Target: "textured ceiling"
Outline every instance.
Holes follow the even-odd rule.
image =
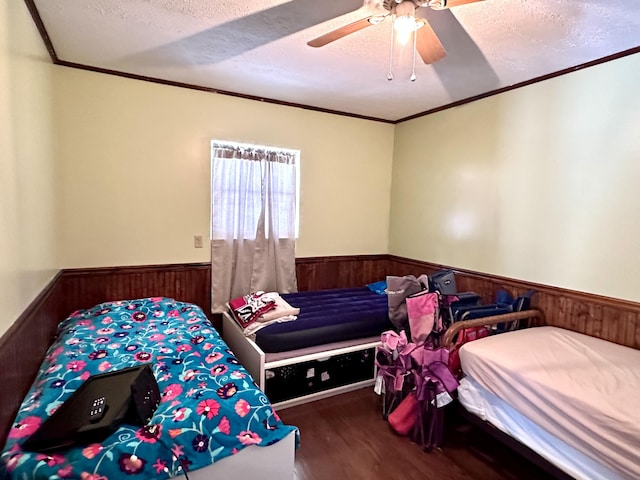
[[[413,44],[395,46],[392,67],[394,80],[388,81],[391,20],[365,29],[320,48],[309,47],[306,42],[343,25],[381,11],[374,0],[314,0],[33,0],[59,61],[250,96],[379,119],[394,121],[481,95],[640,47],[640,0],[488,0],[439,11],[420,7],[417,13],[427,19],[447,51],[445,59],[427,66],[417,58],[415,82],[411,80]]]

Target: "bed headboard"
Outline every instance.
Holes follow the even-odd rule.
[[[442,346],[449,348],[453,346],[454,339],[457,333],[464,329],[469,328],[492,325],[503,323],[519,321],[526,321],[526,324],[531,324],[537,321],[539,322],[544,321],[544,316],[543,312],[537,309],[530,309],[521,311],[463,321],[459,321],[452,324],[445,332],[442,342]]]

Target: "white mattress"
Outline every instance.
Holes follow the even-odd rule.
[[[623,480],[620,475],[558,439],[540,427],[479,384],[471,376],[467,376],[461,380],[458,390],[458,398],[461,404],[469,411],[530,448],[546,460],[578,480]]]
[[[461,350],[460,356],[463,370],[485,388],[553,436],[625,479],[640,479],[640,351],[554,327],[539,327],[502,334],[467,343]]]

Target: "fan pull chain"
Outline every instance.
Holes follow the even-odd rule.
[[[391,24],[390,50],[389,63],[389,69],[387,77],[387,80],[392,81],[394,77],[393,78],[392,67],[393,52],[394,36],[394,30],[393,26],[395,21],[395,15]]]
[[[416,79],[415,68],[416,62],[416,58],[417,36],[417,30],[416,28],[413,32],[413,58],[412,73],[410,79],[413,83]]]

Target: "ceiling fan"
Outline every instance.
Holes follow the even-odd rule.
[[[321,47],[346,36],[368,27],[380,24],[390,17],[394,20],[394,29],[398,35],[408,38],[409,34],[414,33],[414,47],[425,64],[430,64],[442,59],[446,56],[446,52],[437,36],[425,18],[420,17],[416,18],[416,10],[423,8],[431,8],[435,10],[442,10],[483,0],[381,0],[379,5],[387,12],[369,16],[334,30],[312,40],[306,43],[312,47]]]

